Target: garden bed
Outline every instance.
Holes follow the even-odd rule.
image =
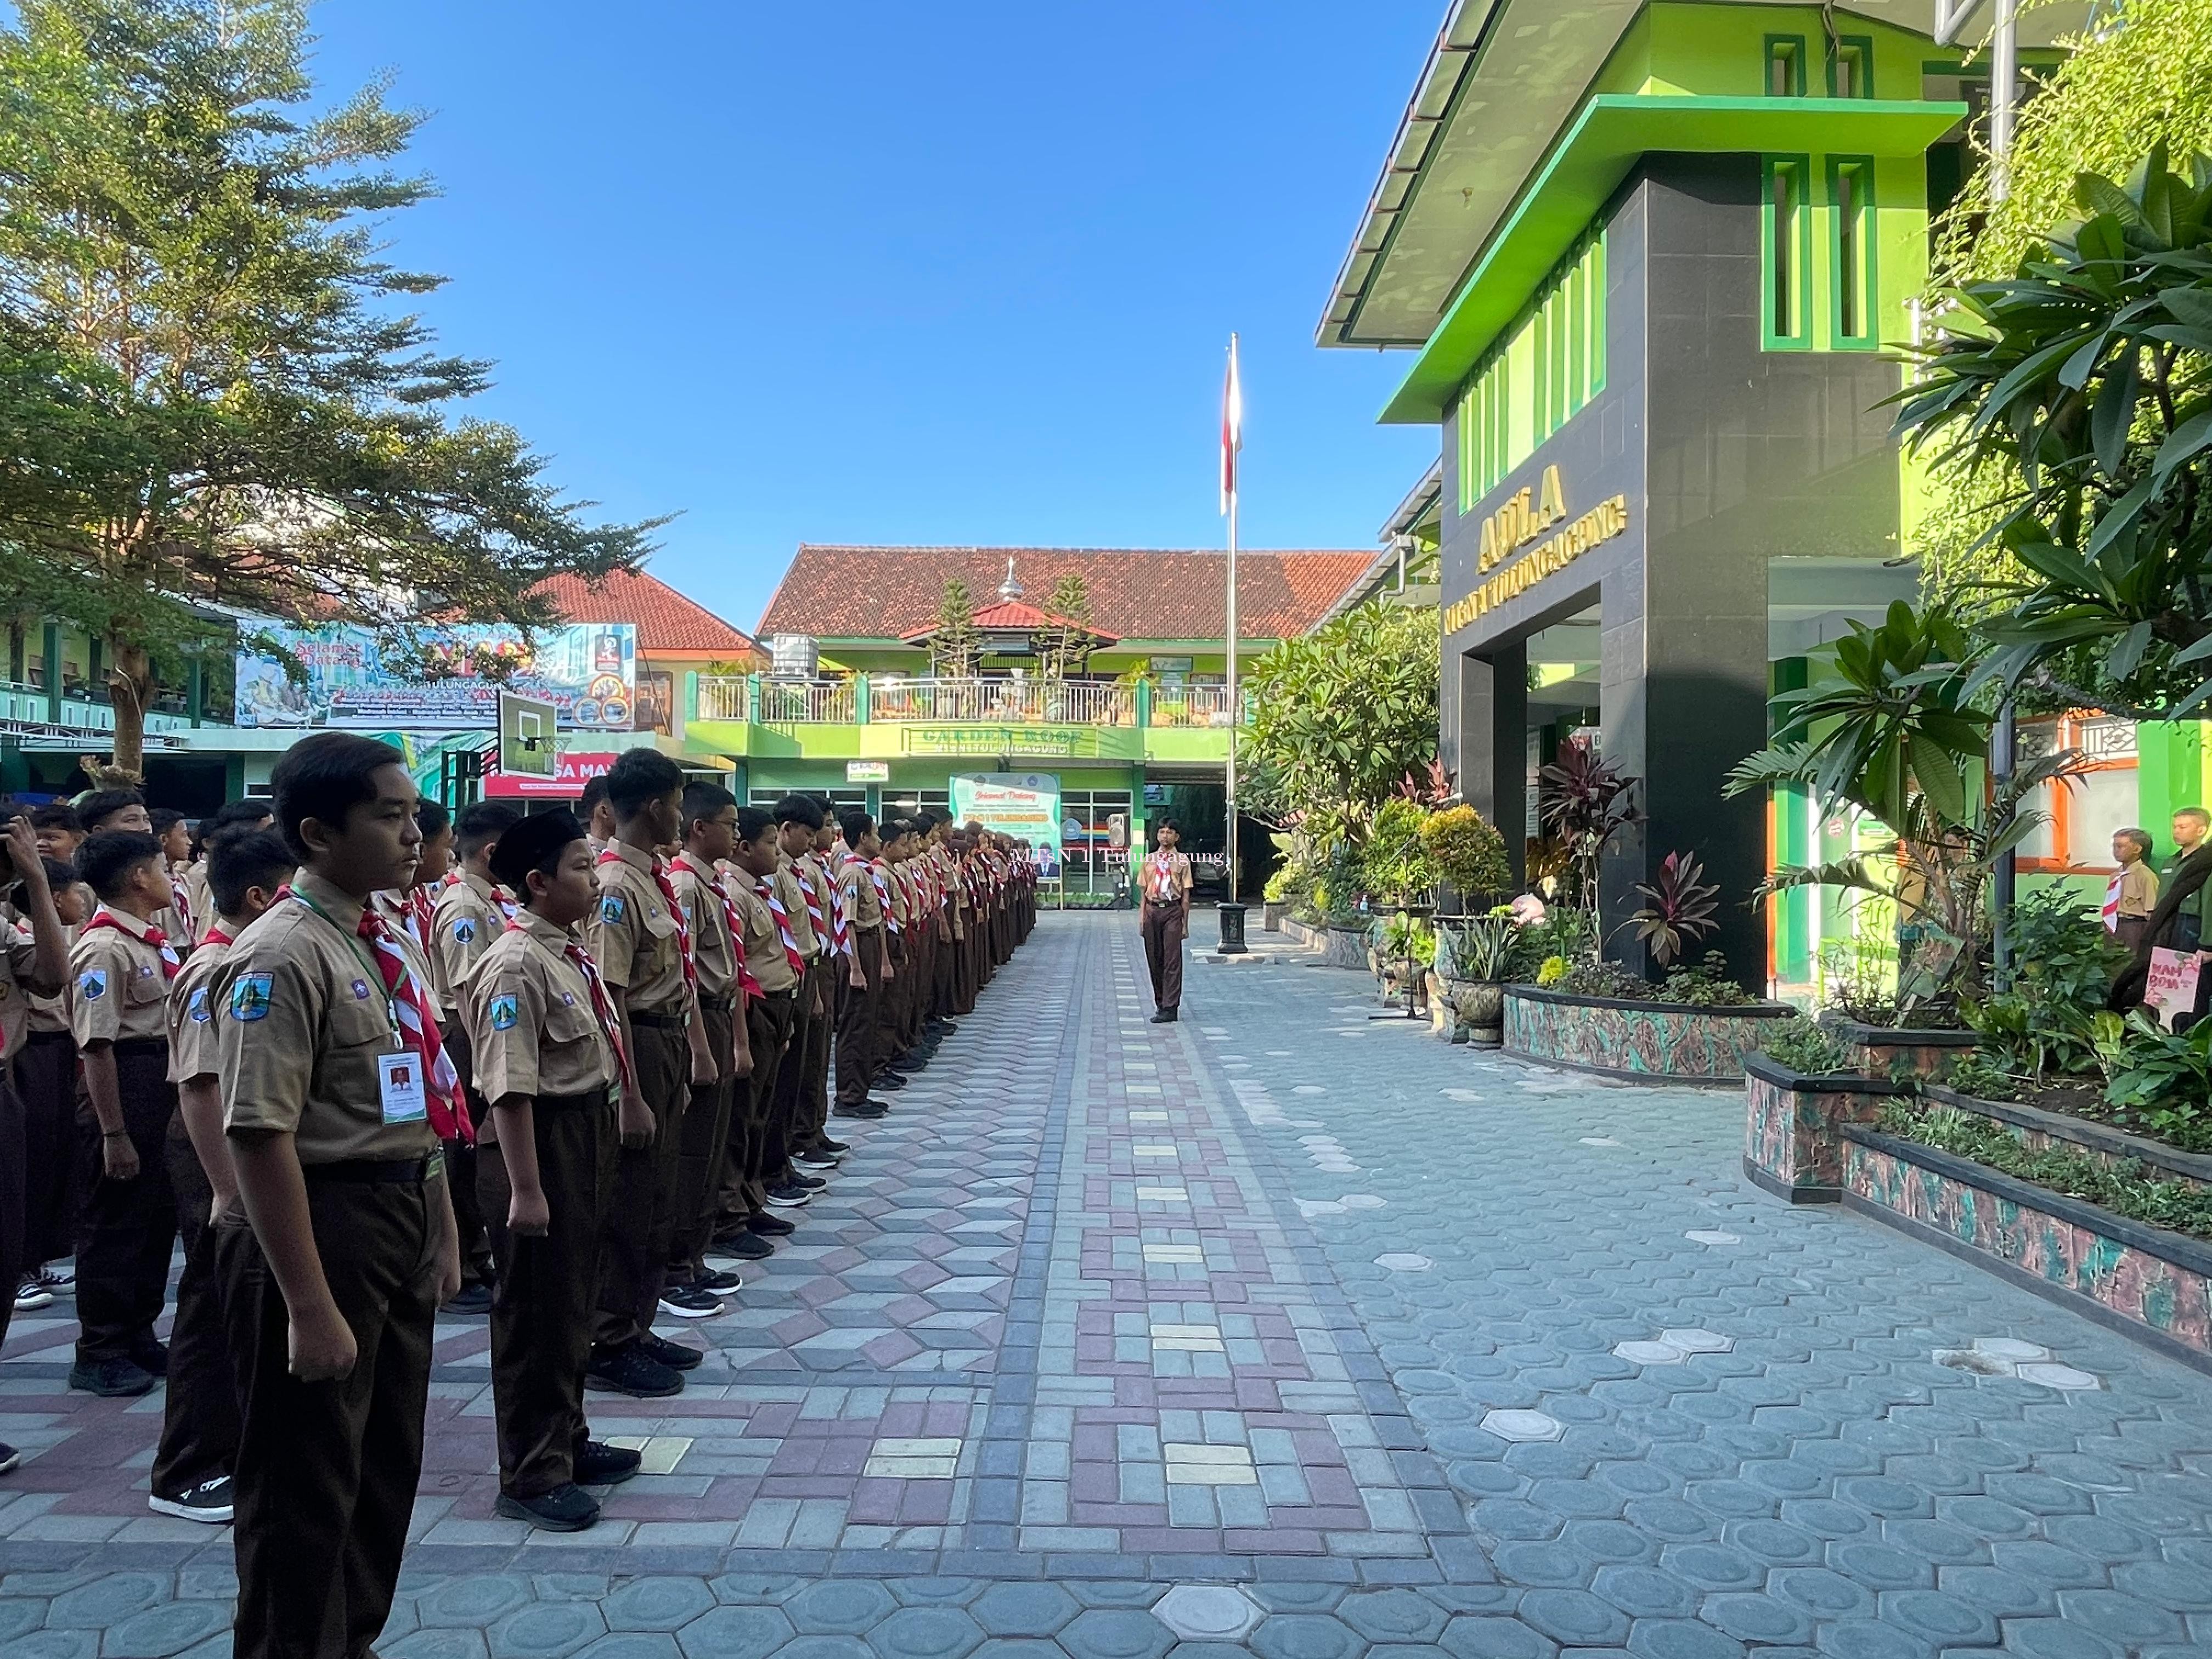
[[[1845,1206],[1923,1240],[2207,1372],[2212,1372],[2212,1242],[2155,1227],[1973,1161],[1858,1122],[1840,1126],[1844,1146],[1843,1200]],[[2059,1125],[2038,1124],[2036,1132],[2053,1135]]]
[[[2079,1151],[2109,1164],[2138,1163],[2160,1178],[2201,1188],[2212,1188],[2212,1155],[2181,1151],[2162,1141],[2134,1133],[2075,1113],[2038,1103],[1991,1101],[1965,1095],[1941,1085],[1923,1085],[1920,1092],[1929,1102],[2002,1124],[2025,1146],[2037,1151],[2057,1146]],[[2056,1089],[2047,1091],[2049,1100],[2098,1097],[2088,1089]]]
[[[1842,1196],[1844,1154],[1840,1129],[1846,1122],[1870,1122],[1904,1091],[1905,1085],[1883,1079],[1839,1073],[1802,1074],[1760,1053],[1745,1059],[1746,1126],[1745,1173],[1756,1185],[1793,1203],[1833,1203]]]
[[[1366,969],[1368,966],[1369,931],[1364,923],[1346,927],[1331,924],[1312,925],[1286,916],[1282,922],[1283,930],[1297,943],[1321,952],[1325,965]]]
[[[1758,1048],[1766,1023],[1796,1012],[1790,1005],[1761,1001],[1722,1006],[1576,995],[1528,985],[1511,985],[1505,989],[1504,1050],[1565,1067],[1630,1080],[1735,1085],[1745,1076],[1745,1056]]]
[[[1924,1077],[1937,1075],[1978,1044],[1977,1034],[1969,1030],[1878,1026],[1826,1014],[1819,1023],[1850,1052],[1854,1063],[1868,1077],[1891,1078],[1901,1075]]]

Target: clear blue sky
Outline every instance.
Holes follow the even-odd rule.
[[[1247,391],[1246,544],[1372,547],[1376,528],[1435,453],[1435,433],[1372,424],[1407,357],[1316,349],[1312,331],[1443,8],[1443,0],[1047,0],[778,5],[699,0],[619,6],[561,0],[325,0],[315,9],[318,77],[331,93],[389,69],[396,100],[433,112],[412,155],[443,194],[390,222],[395,259],[453,279],[424,308],[450,348],[496,360],[496,387],[474,406],[525,431],[567,489],[626,519],[678,509],[654,572],[750,628],[799,541],[1210,546],[1220,539],[1214,477],[1219,385],[1228,332],[1243,332]]]

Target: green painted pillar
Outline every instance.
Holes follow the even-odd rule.
[[[871,818],[879,821],[882,810],[882,790],[879,785],[871,784],[866,787],[865,808]]]
[[[1134,715],[1136,727],[1140,731],[1149,728],[1151,708],[1151,683],[1148,678],[1139,678],[1134,684]]]
[[[760,677],[757,674],[748,674],[745,678],[746,692],[744,709],[744,717],[748,723],[758,723],[761,718],[762,701],[760,691]]]
[[[47,723],[58,726],[62,723],[62,660],[61,630],[58,623],[49,621],[45,625],[43,635],[44,668],[48,707]]]
[[[859,725],[869,724],[870,678],[865,672],[854,675],[854,721]],[[872,787],[870,793],[870,811],[872,816],[877,810],[878,791]]]
[[[203,725],[206,692],[206,671],[204,659],[196,653],[188,659],[187,671],[188,682],[187,693],[191,727],[199,729]]]
[[[2156,838],[2160,855],[2170,849],[2170,820],[2173,812],[2185,806],[2206,805],[2212,792],[2207,786],[2207,723],[2196,721],[2139,723],[2136,728],[2138,751],[2138,822]]]
[[[1808,983],[1814,974],[1820,890],[1802,887],[1768,900],[1772,908],[1768,975],[1786,983]],[[1810,864],[1817,855],[1809,835],[1810,794],[1802,786],[1777,786],[1770,791],[1770,866]],[[1770,692],[1802,689],[1808,683],[1809,664],[1802,656],[1783,659],[1770,665]]]
[[[696,671],[685,671],[682,696],[682,717],[686,726],[691,721],[698,718],[698,695],[699,676]]]

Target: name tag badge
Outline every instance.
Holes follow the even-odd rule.
[[[386,1125],[427,1121],[427,1097],[421,1062],[416,1053],[407,1050],[398,1053],[379,1054],[376,1059],[383,1121]]]

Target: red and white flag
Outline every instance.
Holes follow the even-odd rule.
[[[1241,449],[1243,411],[1237,336],[1231,334],[1223,404],[1220,465],[1220,513],[1227,514],[1237,490],[1237,454]]]

